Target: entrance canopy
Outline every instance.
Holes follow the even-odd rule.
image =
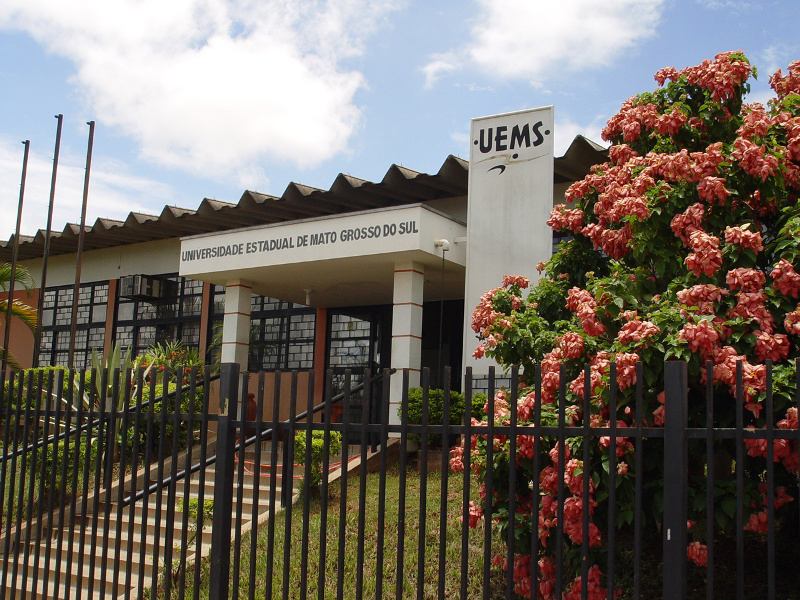
[[[425,267],[425,297],[436,300],[463,298],[466,260],[466,224],[421,203],[402,206],[232,230],[181,238],[180,275],[223,286],[232,281],[249,281],[254,292],[301,304],[324,307],[391,304],[393,300],[395,265],[399,262],[412,262]]]

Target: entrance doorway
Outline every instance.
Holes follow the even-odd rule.
[[[360,423],[366,409],[369,422],[377,422],[382,394],[382,387],[380,379],[375,379],[382,369],[390,367],[391,333],[391,323],[392,307],[388,305],[377,306],[330,309],[328,313],[327,335],[328,349],[326,368],[331,369],[333,373],[333,397],[342,393],[345,388],[345,371],[350,370],[350,389],[365,383],[364,370],[368,367],[373,375],[370,398],[365,398],[362,387],[350,397],[349,423]],[[341,420],[341,404],[337,411],[334,405],[334,420]],[[351,435],[350,440],[357,443],[358,435]]]

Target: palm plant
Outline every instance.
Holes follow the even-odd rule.
[[[17,266],[13,273],[9,263],[0,263],[0,291],[8,292],[13,275],[15,286],[19,284],[25,291],[34,288],[34,282],[28,270],[23,267]],[[37,313],[36,309],[17,300],[12,300],[10,309],[12,316],[17,318],[29,328],[34,333],[37,326]],[[13,369],[21,369],[20,364],[11,352],[0,346],[0,361],[4,357],[7,364]],[[9,298],[0,298],[0,313],[5,318],[8,313],[9,303]],[[6,322],[6,327],[10,325]]]

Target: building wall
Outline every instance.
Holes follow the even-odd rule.
[[[16,318],[11,318],[9,344],[11,352],[22,367],[27,368],[32,367],[32,361],[34,337],[33,334],[27,326]],[[14,299],[35,308],[38,303],[38,290],[25,291],[15,290]],[[5,312],[0,317],[0,336],[3,336],[5,331]],[[2,294],[2,298],[7,298],[7,294]],[[0,337],[0,346],[4,338]]]

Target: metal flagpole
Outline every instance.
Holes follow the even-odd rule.
[[[0,364],[0,372],[4,372],[6,368],[8,352],[10,340],[10,324],[15,284],[18,248],[21,225],[21,221],[28,160],[30,143],[29,139],[22,142],[24,145],[24,153],[20,189],[15,232],[13,237],[11,266],[7,302],[7,307],[4,326],[3,347],[2,358]]]
[[[79,235],[76,262],[75,282],[74,286],[71,319],[69,350],[69,360],[68,364],[70,368],[74,368],[73,358],[74,354],[76,333],[77,317],[77,310],[80,298],[80,288],[82,259],[85,231],[86,211],[87,205],[93,143],[95,121],[88,121],[89,133],[86,162]]]
[[[54,116],[58,120],[50,191],[47,222],[45,236],[42,270],[38,299],[37,314],[37,327],[34,341],[33,356],[33,367],[38,367],[42,317],[46,285],[47,265],[50,248],[50,242],[57,171],[63,118],[62,113]]]

